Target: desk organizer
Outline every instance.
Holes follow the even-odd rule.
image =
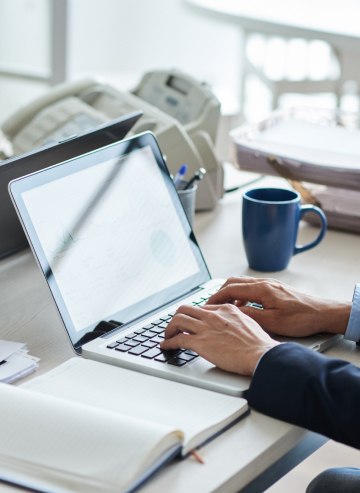
[[[321,206],[327,216],[329,227],[360,233],[360,113],[351,113],[338,110],[327,110],[315,108],[296,107],[273,112],[268,118],[258,123],[244,125],[232,131],[231,135],[233,143],[234,161],[241,169],[265,175],[282,176],[290,181],[298,191],[302,185],[305,189],[302,195],[304,202],[316,203]],[[305,217],[312,224],[314,219],[310,214]]]

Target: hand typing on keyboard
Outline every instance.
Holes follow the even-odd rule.
[[[209,300],[209,304],[215,305],[229,303],[235,304],[244,313],[252,318],[263,327],[276,334],[295,337],[305,337],[320,332],[324,332],[344,334],[348,324],[352,303],[326,299],[304,293],[295,288],[275,279],[260,279],[244,276],[229,278],[217,293],[213,294]],[[260,304],[263,309],[259,310],[256,304]],[[256,303],[254,308],[254,303],[247,305],[248,301]]]
[[[184,348],[194,351],[223,370],[246,375],[252,375],[259,359],[267,350],[279,344],[275,341],[252,319],[240,311],[237,306],[230,304],[222,305],[206,305],[202,307],[188,305],[184,305],[179,308],[165,330],[165,340],[159,344],[162,349],[169,350]]]
[[[244,276],[237,278],[229,278],[220,289],[209,298],[206,306],[182,306],[176,313],[165,332],[165,340],[161,345],[162,349],[189,348],[221,368],[228,371],[250,375],[254,372],[257,363],[266,350],[278,344],[263,331],[260,325],[277,334],[301,337],[324,331],[331,333],[344,334],[348,323],[352,304],[348,302],[338,302],[309,295],[274,279],[257,279]]]
[[[162,350],[159,345],[164,338],[165,329],[175,312],[175,311],[162,315],[160,319],[156,319],[131,333],[126,333],[125,336],[107,344],[108,349],[115,352],[126,353],[132,357],[143,358],[147,360],[151,360],[157,363],[167,364],[178,367],[182,367],[193,362],[198,358],[198,354],[192,351],[181,348],[174,350]],[[201,298],[193,303],[197,305],[203,303],[208,299],[210,295],[205,298]]]

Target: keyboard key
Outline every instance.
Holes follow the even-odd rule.
[[[123,344],[129,345],[127,346],[135,347],[139,345],[140,343],[133,340],[128,340]]]
[[[164,340],[164,336],[160,335],[157,335],[157,336],[151,339],[151,341],[155,342],[159,344]]]
[[[111,344],[107,345],[107,349],[108,348],[112,349],[118,346],[118,342],[112,342],[114,343],[109,343]]]
[[[159,319],[163,321],[163,322],[167,322],[171,320],[171,316],[164,316]]]
[[[122,339],[115,341],[118,343],[122,344],[128,340],[127,338],[122,338]]]
[[[158,319],[156,320],[155,320],[151,322],[153,325],[157,325],[161,324],[162,320]]]
[[[173,317],[175,315],[176,311],[177,310],[174,311],[169,313],[168,315],[171,317]]]
[[[146,328],[140,328],[142,329],[138,329],[134,331],[135,334],[139,334],[139,335],[146,331]]]
[[[162,352],[160,348],[156,348],[156,347],[152,349],[149,349],[146,353],[142,354],[142,357],[150,359],[152,359],[159,355]]]
[[[159,334],[163,333],[166,327],[167,326],[161,327],[163,326],[156,326],[151,329],[151,332],[153,332],[157,334]]]
[[[154,326],[151,324],[149,324],[145,326],[144,325],[143,329],[148,330],[152,328]]]
[[[129,333],[131,334],[125,335],[125,338],[130,339],[131,339],[135,337],[136,337],[137,334],[133,333]]]
[[[149,348],[152,348],[158,345],[157,344],[156,342],[153,342],[150,340],[147,341],[142,343],[142,345]]]
[[[128,345],[122,344],[115,348],[116,352],[117,351],[125,352],[129,350],[130,348],[130,346]]]
[[[155,358],[155,361],[166,362],[179,354],[181,352],[178,350],[170,350],[168,351],[162,351],[160,355],[159,353],[159,356]]]
[[[196,357],[199,355],[197,353],[191,350],[186,350],[185,353],[189,355],[192,355]]]
[[[176,366],[182,366],[188,362],[178,357],[176,357],[168,361],[168,364]]]
[[[135,341],[142,343],[148,340],[148,338],[146,337],[140,336],[142,335],[138,335],[132,340]]]
[[[142,337],[152,338],[157,335],[155,333],[155,332],[150,331],[150,330],[147,331],[142,334]]]
[[[139,355],[145,352],[145,351],[149,351],[147,350],[149,349],[143,346],[138,346],[129,350],[128,354],[137,355]]]
[[[162,354],[158,354],[160,355],[156,357],[155,360],[156,361],[165,363],[167,362],[169,358],[168,358]]]
[[[196,356],[187,354],[185,353],[181,353],[179,356],[180,358],[185,360],[186,361],[190,361],[196,358]]]

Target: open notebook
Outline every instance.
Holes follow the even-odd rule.
[[[246,400],[201,389],[81,358],[73,358],[46,374],[30,381],[19,388],[0,384],[0,478],[12,482],[48,492],[127,492],[133,489],[178,453],[183,456],[221,431],[245,413],[248,409]]]

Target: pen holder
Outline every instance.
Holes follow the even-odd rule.
[[[190,188],[186,190],[181,190],[186,186],[189,181],[183,180],[180,181],[179,189],[177,190],[179,197],[191,226],[193,227],[195,211],[196,192],[197,188],[197,184],[195,184]]]

